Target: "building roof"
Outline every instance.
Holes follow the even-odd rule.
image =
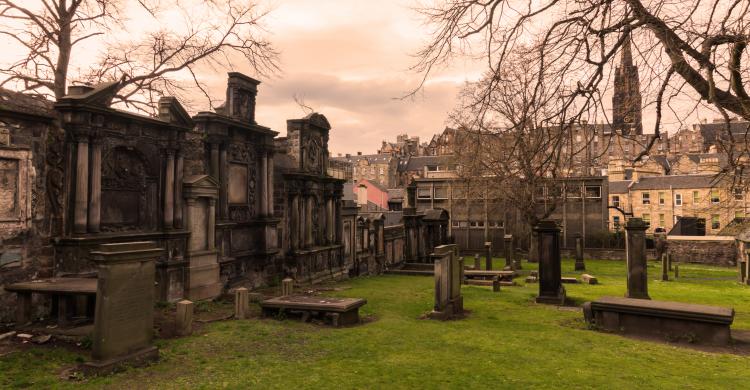
[[[363,179],[359,181],[358,185],[363,184],[363,182],[364,182],[368,183],[365,185],[370,186],[371,186],[381,191],[382,192],[387,192],[388,190],[387,188],[380,183],[376,181],[366,180],[368,179]]]
[[[643,177],[631,186],[631,190],[673,189],[711,188],[715,186],[717,178],[716,175],[711,174],[709,175],[679,175],[665,176]],[[611,188],[610,184],[610,192],[612,192]]]
[[[624,180],[622,181],[613,181],[609,182],[609,190],[608,190],[610,194],[624,194],[628,192],[629,185],[633,182],[630,180]]]
[[[388,200],[391,201],[399,201],[403,200],[404,196],[404,189],[402,188],[396,188],[394,189],[389,189],[387,190],[388,196]]]
[[[54,103],[44,98],[9,90],[8,89],[0,88],[0,110],[4,110],[19,113],[50,118],[54,117],[54,111],[53,107]]]
[[[422,171],[425,166],[432,165],[443,165],[453,163],[455,157],[451,155],[440,155],[438,156],[414,156],[409,158],[407,163],[403,170],[408,171]]]
[[[351,163],[355,163],[361,160],[365,160],[371,164],[388,164],[392,159],[397,158],[392,155],[386,153],[384,154],[360,155],[352,155],[345,157],[332,157],[331,159],[339,161],[343,161]]]
[[[716,121],[718,122],[706,123],[702,123],[696,124],[705,141],[709,142],[713,142],[726,133],[726,122],[722,121]],[[750,122],[742,121],[731,121],[729,124],[730,130],[734,136],[741,135],[750,134]]]

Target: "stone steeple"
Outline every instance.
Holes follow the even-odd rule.
[[[633,63],[630,35],[626,36],[622,49],[621,64],[617,66],[615,71],[613,105],[613,129],[622,134],[637,135],[643,134],[642,121],[642,99],[640,91],[640,85],[638,72],[638,68]]]

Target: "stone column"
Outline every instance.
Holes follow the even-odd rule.
[[[259,175],[261,180],[260,181],[260,214],[263,218],[268,215],[268,163],[267,157],[264,153],[261,158]]]
[[[649,299],[647,284],[648,283],[647,274],[645,231],[648,226],[641,218],[630,218],[625,225],[626,237],[627,280],[627,292],[626,297],[630,298]]]
[[[274,165],[273,154],[267,154],[267,178],[268,192],[267,190],[268,198],[267,203],[268,211],[268,215],[272,217],[274,216]]]
[[[308,196],[306,200],[307,205],[306,206],[306,215],[305,219],[306,229],[306,243],[308,247],[314,245],[313,228],[312,230],[313,224],[313,200],[312,196]]]
[[[165,229],[170,229],[173,227],[174,215],[174,169],[174,151],[170,149],[166,151],[166,160],[165,177],[163,211],[163,221]]]
[[[292,195],[292,199],[290,211],[290,245],[291,249],[298,249],[299,245],[298,240],[299,242],[299,195],[296,194]]]
[[[101,177],[102,161],[101,150],[102,146],[100,140],[94,139],[91,144],[91,162],[90,185],[90,191],[88,211],[88,231],[94,233],[98,233],[100,229],[101,197]]]
[[[661,279],[663,281],[669,281],[669,277],[668,272],[669,272],[668,259],[668,254],[664,253],[663,253],[661,257],[662,274]]]
[[[486,242],[484,243],[485,249],[485,264],[486,270],[492,270],[492,246],[491,242]]]
[[[575,239],[575,269],[577,271],[581,271],[585,270],[584,255],[583,240],[582,235],[578,234]]]
[[[80,136],[77,141],[76,185],[75,192],[74,217],[74,233],[86,233],[87,229],[88,209],[88,192],[89,164],[88,137]]]
[[[333,198],[326,198],[326,230],[325,235],[327,244],[333,244],[333,231],[334,227],[333,220]]]
[[[221,148],[219,152],[219,211],[220,219],[224,220],[228,219],[228,177],[227,154],[226,148]]]
[[[210,175],[214,177],[215,179],[219,180],[219,143],[210,143]]]
[[[299,248],[307,248],[307,230],[310,228],[306,225],[307,219],[306,220],[307,199],[307,195],[301,195],[299,202],[299,207],[298,211],[299,215],[298,223],[299,233]]]
[[[211,198],[207,200],[209,201],[208,217],[207,236],[208,244],[208,250],[212,250],[215,249],[215,242],[216,238],[215,236],[216,214],[216,199]]]
[[[335,222],[334,220],[335,228],[335,244],[342,244],[343,232],[343,226],[341,214],[341,209],[342,203],[341,198],[337,197],[334,199],[335,205]]]
[[[538,249],[539,271],[539,294],[536,299],[536,303],[555,304],[562,305],[565,301],[566,293],[561,281],[560,239],[560,229],[554,221],[548,220],[544,220],[539,222],[533,229],[537,233]]]
[[[510,270],[514,269],[513,254],[513,242],[512,244],[513,239],[512,235],[505,234],[504,237],[504,249],[505,265],[504,270]]]
[[[174,228],[183,228],[183,208],[182,185],[184,174],[184,156],[178,151],[175,168],[174,193]]]

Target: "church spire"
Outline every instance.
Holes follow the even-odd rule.
[[[613,107],[613,124],[614,130],[626,135],[640,135],[643,133],[642,124],[642,99],[640,91],[640,84],[639,80],[638,69],[633,62],[630,33],[627,32],[622,45],[621,61],[619,66],[616,66],[614,84]]]

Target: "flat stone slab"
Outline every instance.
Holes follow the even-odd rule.
[[[12,292],[69,295],[75,295],[79,294],[86,295],[96,295],[97,287],[97,279],[93,278],[51,278],[49,279],[40,279],[35,281],[16,283],[5,287],[5,290]]]
[[[598,328],[610,331],[663,339],[670,341],[686,341],[690,343],[703,344],[724,345],[731,342],[730,326],[734,318],[734,312],[732,308],[676,302],[616,297],[604,297],[595,301],[585,303],[583,308],[584,316],[587,322],[595,324]]]
[[[283,313],[300,314],[303,321],[307,321],[313,316],[323,317],[331,320],[333,326],[351,325],[359,323],[359,316],[358,312],[359,308],[367,303],[366,299],[356,298],[341,298],[321,297],[301,295],[292,295],[272,298],[261,301],[260,305],[263,310],[263,316],[267,317],[276,314]]]
[[[583,283],[589,284],[591,285],[598,284],[598,279],[595,277],[589,274],[582,274],[581,277]]]
[[[577,284],[579,281],[574,277],[562,277],[561,280],[562,283],[575,284]]]

